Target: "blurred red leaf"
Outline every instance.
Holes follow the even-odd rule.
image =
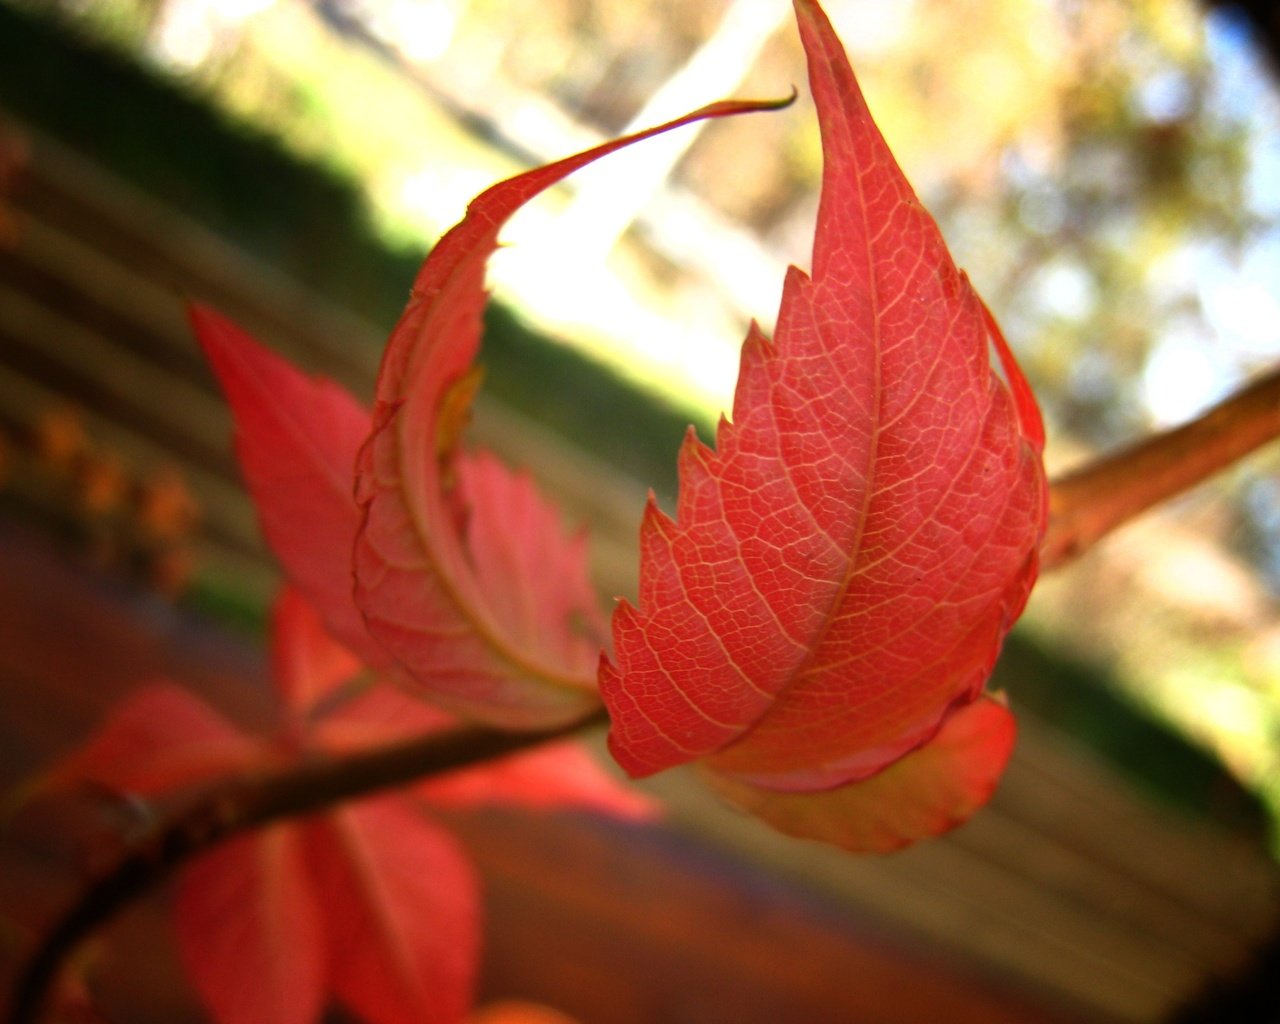
[[[314,820],[305,826],[309,844],[308,859],[316,891],[323,902],[330,940],[329,965],[331,984],[342,1002],[371,1024],[449,1024],[462,1018],[469,1007],[480,942],[478,884],[466,856],[450,836],[402,798],[394,796],[360,802]]]
[[[469,1006],[479,942],[479,897],[473,871],[456,842],[424,810],[429,802],[453,805],[498,802],[538,808],[579,807],[631,818],[650,816],[651,803],[611,780],[578,744],[562,742],[440,777],[407,790],[233,839],[193,862],[180,876],[175,918],[183,961],[206,1005],[219,1024],[305,1024],[317,1020],[328,995],[334,994],[363,1019],[378,1024],[441,1024],[462,1019]],[[272,661],[281,698],[281,725],[275,738],[247,737],[197,697],[169,683],[151,685],[127,699],[84,745],[47,773],[45,785],[87,785],[152,797],[213,780],[221,776],[285,766],[298,757],[323,757],[454,728],[455,719],[384,682],[343,690],[361,664],[324,630],[319,614],[295,590],[281,593],[272,616]]]
[[[238,771],[262,759],[266,748],[262,741],[248,737],[192,693],[171,683],[157,682],[131,693],[84,743],[56,765],[42,780],[45,785],[60,788],[87,782],[115,793],[153,796]]]
[[[595,758],[579,743],[570,740],[541,745],[527,752],[488,762],[482,767],[448,773],[428,780],[415,787],[415,791],[432,804],[441,806],[490,804],[511,805],[535,808],[568,808],[595,811],[630,820],[651,820],[658,815],[658,807],[653,800],[632,787],[621,784],[605,773]]]
[[[183,962],[218,1024],[258,1024],[263,1021],[305,1024],[316,1021],[330,991],[371,1024],[444,1024],[460,1020],[469,1005],[479,943],[478,885],[465,855],[447,833],[402,798],[393,796],[365,801],[300,824],[279,825],[229,842],[196,861],[181,877],[176,918]]]
[[[328,950],[326,946],[325,906],[309,875],[304,832],[292,825],[280,825],[237,838],[200,857],[181,873],[174,916],[183,966],[218,1024],[310,1024],[317,1019],[327,998]]]
[[[612,716],[611,750],[633,776],[699,759],[740,794],[745,785],[763,790],[740,803],[773,808],[773,794],[828,791],[875,776],[929,742],[978,695],[1033,583],[1046,506],[1039,417],[1024,381],[968,280],[954,265],[936,226],[910,189],[871,118],[842,49],[817,3],[796,2],[823,139],[825,167],[811,277],[790,269],[773,342],[753,326],[744,345],[732,421],[721,421],[714,451],[689,434],[680,456],[680,496],[674,522],[650,501],[642,528],[640,608],[621,603],[613,620],[617,664],[602,662],[601,689]],[[904,841],[918,833],[916,799],[930,805],[940,793],[906,763],[895,778],[920,783],[877,787],[893,804],[875,807],[876,833],[898,828]],[[861,845],[859,829],[823,828],[808,814],[784,814],[793,830]],[[989,793],[1005,759],[976,752],[995,774],[974,780],[972,792],[956,793],[957,811]],[[823,803],[838,813],[870,810],[863,796]],[[992,754],[1008,750],[1003,727],[988,733]],[[957,816],[931,806],[925,816],[942,827]],[[990,366],[993,344],[1014,394]],[[940,766],[950,760],[929,755],[917,763]]]
[[[391,660],[370,637],[352,598],[351,556],[360,517],[353,498],[355,455],[369,432],[370,414],[351,394],[330,380],[308,377],[212,308],[194,304],[188,309],[192,326],[231,407],[235,423],[235,451],[240,468],[257,510],[264,536],[290,579],[321,613],[328,629],[368,665],[385,668]]]
[[[404,795],[391,795],[237,838],[207,853],[182,872],[175,915],[182,959],[208,1009],[219,1024],[256,1024],[265,1020],[299,1024],[316,1021],[331,991],[373,1024],[459,1021],[469,1005],[478,944],[480,906],[473,871],[451,837]],[[192,694],[170,685],[151,686],[123,704],[84,747],[53,770],[52,779],[62,784],[85,783],[148,796],[237,772],[287,764],[300,744],[323,745],[324,733],[287,714],[301,709],[296,701],[331,691],[342,667],[359,664],[323,633],[316,613],[288,591],[277,604],[273,645],[286,718],[277,742],[245,737]],[[417,702],[400,698],[438,724],[441,716]]]
[[[272,673],[282,717],[303,717],[328,698],[345,683],[351,682],[362,670],[361,662],[349,648],[332,637],[314,605],[310,604],[299,590],[288,586],[279,593],[272,613],[270,650]]]

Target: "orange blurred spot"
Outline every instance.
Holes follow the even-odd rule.
[[[76,498],[81,509],[91,516],[102,516],[117,510],[127,498],[130,480],[121,459],[111,451],[106,450],[94,451],[90,450],[79,462],[75,468]]]
[[[468,1019],[468,1024],[578,1024],[577,1020],[559,1011],[541,1005],[522,1001],[507,1000],[488,1004],[474,1011]]]
[[[162,541],[178,540],[191,534],[200,518],[200,507],[190,490],[181,471],[174,466],[162,466],[141,481],[137,499],[137,519],[140,532],[149,538]]]
[[[49,468],[69,474],[73,471],[76,460],[88,450],[89,444],[81,413],[69,406],[57,406],[42,413],[35,424],[33,440],[37,458]]]

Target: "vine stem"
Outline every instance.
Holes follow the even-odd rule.
[[[19,977],[8,1017],[9,1024],[37,1024],[49,990],[66,958],[86,936],[185,862],[234,835],[287,818],[316,812],[341,801],[519,752],[609,722],[601,706],[586,717],[552,731],[513,733],[470,727],[335,758],[316,759],[270,773],[233,777],[166,817],[104,874],[84,889],[70,909],[52,926]],[[1153,436],[1052,482],[1049,524],[1041,548],[1042,571],[1056,569],[1082,554],[1106,534],[1148,508],[1199,483],[1280,434],[1280,371],[1279,367],[1187,424]]]
[[[51,927],[18,978],[7,1020],[12,1024],[37,1024],[61,966],[83,939],[188,860],[235,835],[289,817],[313,813],[344,800],[369,794],[427,776],[442,774],[519,752],[608,723],[603,705],[581,719],[551,730],[515,733],[472,727],[421,737],[336,758],[318,758],[272,772],[231,777],[163,819],[104,874],[88,885],[62,917]]]
[[[1044,572],[1060,567],[1084,553],[1112,530],[1149,508],[1197,484],[1280,435],[1280,367],[1276,368],[1188,423],[1155,435],[1067,474],[1051,483],[1049,524],[1041,546],[1041,567]]]

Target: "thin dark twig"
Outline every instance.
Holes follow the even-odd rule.
[[[502,757],[608,723],[603,707],[578,721],[556,729],[537,732],[505,732],[473,727],[418,738],[350,755],[312,760],[272,773],[231,778],[162,821],[110,869],[87,887],[47,934],[20,975],[8,1015],[9,1024],[34,1024],[39,1020],[49,990],[67,958],[84,938],[187,861],[237,834],[287,818],[316,812],[342,801]]]

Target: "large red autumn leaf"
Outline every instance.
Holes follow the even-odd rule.
[[[620,147],[695,120],[770,107],[774,103],[717,103],[680,119],[520,175],[492,187],[472,202],[464,219],[441,239],[421,268],[407,308],[388,343],[378,381],[373,435],[359,457],[359,497],[365,517],[355,552],[356,597],[371,632],[418,679],[452,709],[498,726],[517,728],[548,726],[572,721],[597,704],[595,665],[604,633],[588,583],[581,543],[562,536],[553,513],[534,496],[529,484],[490,459],[459,455],[455,442],[475,384],[472,363],[479,344],[486,263],[503,225],[521,205],[575,170]]]
[[[951,715],[977,697],[1033,582],[1046,505],[1037,411],[978,297],[949,256],[936,226],[897,168],[867,109],[839,42],[816,2],[795,3],[822,131],[825,165],[811,276],[790,270],[773,342],[753,327],[744,345],[731,422],[721,421],[714,451],[689,434],[680,456],[680,493],[674,522],[650,503],[643,523],[640,606],[622,603],[613,616],[616,663],[602,662],[601,690],[613,718],[610,747],[625,769],[639,776],[696,758],[734,782],[780,793],[826,791],[873,776],[933,739]],[[993,343],[1017,400],[990,365]]]

